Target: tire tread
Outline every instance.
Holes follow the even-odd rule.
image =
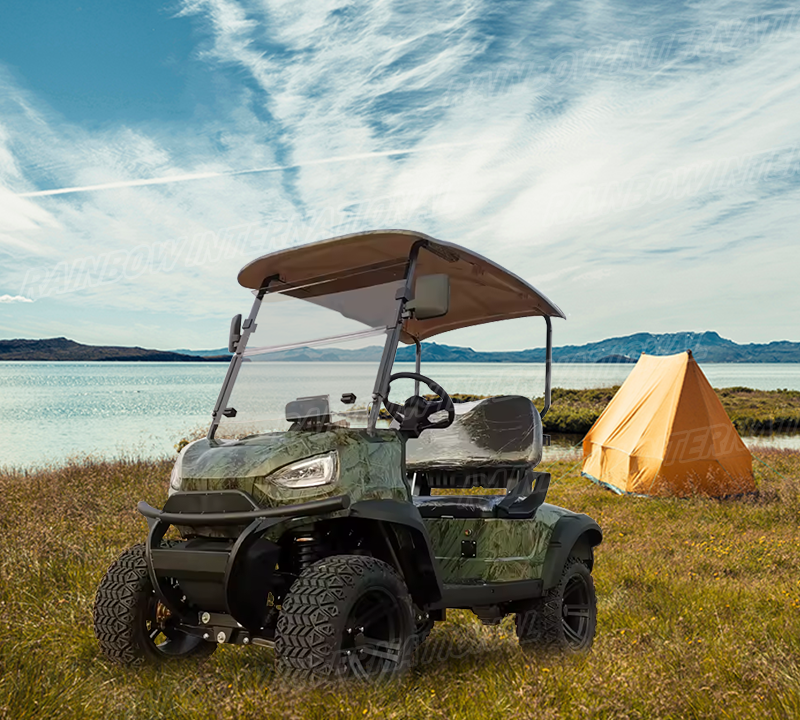
[[[282,674],[287,678],[332,677],[343,671],[336,665],[336,656],[355,589],[367,577],[402,588],[401,602],[407,607],[410,625],[413,629],[410,597],[402,580],[390,565],[373,557],[356,555],[338,555],[322,560],[306,568],[293,584],[282,606],[277,626],[275,648]],[[410,661],[411,643],[405,642],[409,649],[405,651],[400,673],[406,668]]]

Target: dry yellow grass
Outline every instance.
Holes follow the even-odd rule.
[[[99,654],[90,623],[93,593],[107,566],[123,548],[143,539],[146,525],[134,510],[137,499],[163,503],[170,466],[165,462],[78,462],[28,475],[0,474],[0,718],[455,718],[800,718],[800,452],[761,451],[756,466],[760,496],[736,500],[648,500],[616,496],[581,479],[571,462],[554,463],[550,501],[594,516],[605,530],[605,541],[598,551],[595,574],[599,600],[599,622],[595,646],[589,657],[570,660],[528,656],[519,651],[509,618],[500,627],[484,628],[468,613],[451,613],[451,622],[436,627],[409,678],[396,685],[309,687],[284,686],[274,675],[271,652],[262,649],[223,647],[205,664],[187,661],[168,667],[131,670],[110,666]]]

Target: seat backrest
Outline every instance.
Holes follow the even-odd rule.
[[[456,405],[457,415],[449,428],[424,431],[419,438],[408,440],[406,446],[406,469],[410,472],[423,473],[436,482],[430,487],[505,487],[512,476],[541,462],[543,441],[541,416],[530,399],[520,396],[499,396],[485,399],[466,408]]]

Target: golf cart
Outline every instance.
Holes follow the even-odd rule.
[[[448,608],[470,609],[487,625],[513,613],[521,645],[576,654],[590,649],[595,630],[596,608],[592,578],[593,550],[602,540],[601,530],[590,517],[544,503],[551,475],[534,469],[542,459],[542,418],[550,407],[551,317],[565,317],[555,305],[520,278],[467,249],[409,231],[391,230],[355,234],[272,253],[245,265],[237,279],[256,296],[248,318],[234,317],[228,342],[232,355],[206,437],[184,446],[172,472],[168,500],[161,511],[142,501],[137,507],[150,526],[146,542],[125,551],[101,580],[94,607],[94,629],[105,657],[124,664],[210,654],[221,643],[273,647],[281,669],[293,675],[378,677],[402,673],[436,621],[444,621]],[[545,400],[541,413],[526,396],[492,397],[469,405],[455,404],[443,387],[422,373],[422,340],[456,329],[527,316],[543,316],[546,326]],[[505,490],[505,494],[453,494],[471,488]]]

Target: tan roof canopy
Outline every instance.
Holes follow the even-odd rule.
[[[423,340],[443,332],[499,320],[531,316],[565,317],[561,310],[533,287],[520,278],[480,255],[459,246],[437,240],[421,233],[404,230],[381,230],[342,236],[265,255],[251,262],[240,271],[237,281],[246,288],[260,289],[268,278],[279,276],[282,283],[298,286],[324,279],[325,293],[341,292],[402,278],[405,263],[415,242],[423,240],[427,249],[419,252],[415,276],[443,273],[450,277],[450,309],[446,316],[420,321],[409,319],[404,326],[404,341]],[[345,315],[370,325],[370,307],[347,308]]]

